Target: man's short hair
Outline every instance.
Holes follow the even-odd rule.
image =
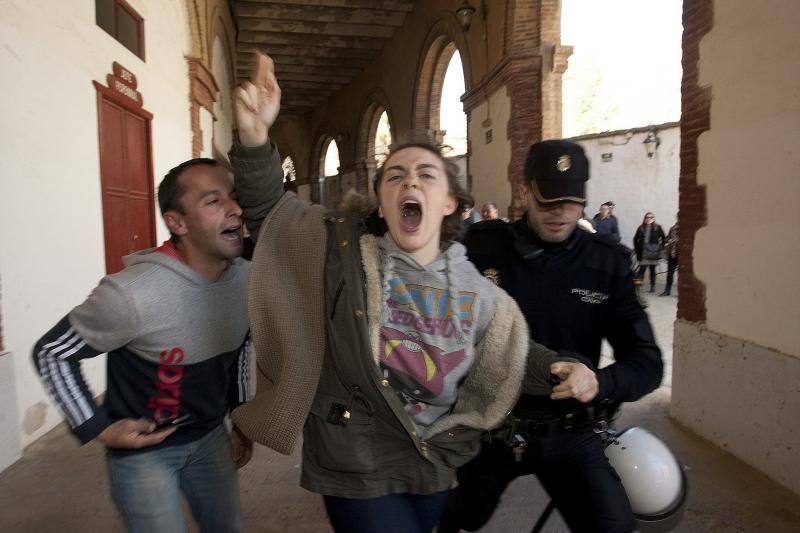
[[[179,178],[186,169],[196,166],[204,165],[213,167],[219,165],[218,161],[208,158],[195,158],[184,162],[171,169],[162,180],[158,187],[158,200],[160,211],[162,216],[168,211],[173,210],[181,214],[185,214],[185,210],[180,202],[181,198],[185,192],[186,188],[180,181]],[[179,237],[170,231],[170,238],[173,242],[177,243]]]
[[[200,165],[215,166],[220,165],[218,161],[208,158],[195,158],[184,162],[171,169],[165,176],[158,187],[158,200],[160,211],[162,215],[170,210],[174,210],[181,214],[185,213],[183,206],[179,202],[186,189],[184,185],[180,183],[179,178],[186,169]]]

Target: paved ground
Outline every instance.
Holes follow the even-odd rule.
[[[685,516],[677,531],[690,533],[711,532],[800,532],[800,497],[781,487],[727,453],[677,426],[667,415],[670,393],[668,378],[664,386],[638,403],[626,406],[618,426],[641,425],[664,439],[687,468],[690,490]],[[114,532],[123,530],[107,494],[107,484],[102,447],[92,444],[80,448],[61,426],[26,449],[24,457],[0,475],[0,532]],[[299,488],[299,453],[287,458],[258,446],[254,458],[241,472],[242,501],[248,531],[270,533],[295,532],[330,532],[320,498]],[[518,479],[510,488],[493,519],[482,531],[487,533],[528,532],[548,501],[534,477]],[[670,347],[677,298],[648,295],[649,311],[660,345]],[[559,516],[553,516],[544,530],[549,533],[567,531]],[[664,349],[665,360],[671,361],[671,350]]]

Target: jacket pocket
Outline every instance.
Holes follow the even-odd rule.
[[[313,402],[310,415],[306,422],[306,446],[310,446],[310,452],[320,466],[328,470],[346,473],[368,474],[377,471],[377,463],[374,452],[374,428],[373,417],[367,408],[357,399],[317,393]]]
[[[452,468],[457,468],[464,465],[478,455],[481,447],[481,437],[483,430],[460,425],[442,432],[428,439],[429,446],[434,446],[441,455],[443,462],[448,466]]]

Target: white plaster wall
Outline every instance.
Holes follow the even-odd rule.
[[[0,272],[4,337],[13,365],[21,443],[24,447],[62,420],[49,402],[29,361],[33,343],[50,327],[87,296],[105,271],[99,166],[96,92],[91,81],[104,83],[115,59],[136,75],[146,109],[154,114],[152,138],[154,173],[156,183],[174,165],[192,156],[186,54],[187,35],[186,8],[183,1],[128,0],[145,19],[146,62],[142,61],[96,25],[93,0],[55,2],[48,0],[7,0],[0,4],[0,111],[5,126],[0,132],[0,255]],[[96,394],[105,389],[103,357],[83,363],[84,372]],[[159,221],[158,240],[163,240],[168,233]],[[4,411],[11,408],[5,401],[0,406]]]
[[[200,121],[200,126],[202,133],[202,143],[201,157],[214,158],[213,147],[214,123],[214,116],[204,107],[199,107]]]
[[[726,0],[714,2],[714,26],[700,44],[700,84],[712,86],[711,129],[699,137],[698,183],[706,186],[708,222],[696,235],[694,257],[695,274],[706,284],[707,327],[717,332],[744,339],[800,358],[800,284],[797,279],[800,257],[800,128],[800,50],[796,31],[800,24],[800,10],[795,0],[767,0],[760,2]]]
[[[599,205],[607,201],[613,201],[616,205],[614,213],[619,223],[622,244],[631,247],[636,228],[642,223],[645,212],[652,211],[665,232],[675,223],[678,209],[678,186],[680,170],[680,132],[678,126],[657,130],[661,143],[653,158],[648,158],[643,143],[647,132],[637,132],[630,135],[602,135],[588,139],[580,139],[575,141],[583,147],[590,162],[590,178],[587,184],[587,200],[586,215],[590,220],[599,210]],[[602,162],[603,153],[613,154],[610,162]]]
[[[800,461],[797,454],[800,449],[800,389],[800,362],[797,358],[733,337],[716,333],[699,324],[679,320],[675,322],[674,337],[671,414],[691,430],[737,456],[795,492],[800,493]]]
[[[507,217],[507,211],[512,199],[511,185],[509,181],[508,168],[511,157],[511,147],[508,137],[508,125],[511,113],[510,99],[506,88],[502,87],[489,96],[488,116],[491,120],[492,140],[488,145],[485,141],[486,128],[481,125],[487,117],[487,102],[482,103],[470,111],[468,125],[468,136],[470,149],[469,158],[469,171],[472,177],[472,193],[478,210],[484,202],[496,202],[501,217]]]
[[[233,82],[231,78],[228,49],[224,41],[217,36],[212,45],[211,70],[218,87],[219,91],[214,107],[214,115],[215,119],[213,130],[213,139],[215,151],[226,158],[232,143],[232,98]]]
[[[0,472],[21,457],[21,450],[18,425],[16,393],[14,360],[9,353],[0,352],[0,406],[4,406],[0,410]]]

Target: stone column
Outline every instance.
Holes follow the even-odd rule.
[[[535,142],[548,138],[559,138],[561,134],[561,80],[573,48],[560,45],[560,0],[516,0],[511,3],[508,15],[506,40],[507,54],[509,58],[507,86],[512,110],[507,132],[511,148],[511,158],[508,168],[508,176],[512,186],[512,202],[508,209],[509,215],[512,219],[520,218],[525,209],[516,185],[522,182],[522,171],[529,147]]]

